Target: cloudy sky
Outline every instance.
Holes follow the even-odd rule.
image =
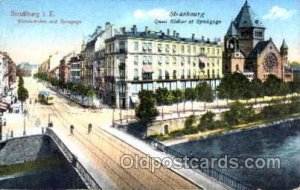
[[[0,0],[0,50],[8,52],[14,60],[18,63],[25,61],[32,63],[39,64],[51,54],[58,51],[62,53],[67,53],[74,50],[79,49],[83,38],[87,39],[88,35],[92,33],[97,26],[104,26],[105,22],[110,21],[117,29],[125,25],[127,30],[131,28],[133,24],[136,24],[139,31],[144,29],[146,25],[152,30],[158,31],[170,29],[179,32],[181,36],[188,37],[193,33],[199,38],[203,37],[212,39],[217,38],[222,39],[228,28],[231,21],[235,18],[245,1],[241,0],[144,0],[62,0]],[[272,38],[276,45],[280,46],[284,37],[290,49],[289,57],[291,61],[295,60],[300,61],[300,0],[247,0],[254,11],[261,19],[266,29],[266,39]],[[170,23],[170,19],[195,20],[219,20],[222,22],[217,25],[199,24],[195,23],[175,24]],[[177,13],[184,12],[195,12],[204,13],[203,17],[188,17],[170,16],[172,11]],[[31,20],[46,20],[47,23],[18,23],[18,19]],[[77,24],[62,24],[61,20],[68,21],[81,21]],[[31,16],[20,17],[18,14],[23,12],[30,13]],[[154,20],[167,21],[167,23],[156,24]],[[48,23],[57,19],[57,23]],[[50,11],[52,16],[48,15]]]

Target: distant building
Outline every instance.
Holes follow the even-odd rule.
[[[73,52],[70,53],[66,55],[60,60],[59,69],[59,78],[60,82],[65,83],[70,82],[71,78],[71,68],[70,61],[73,56],[74,58],[75,53]]]
[[[292,71],[293,75],[293,81],[299,83],[300,83],[300,65],[292,65],[290,69]]]
[[[246,0],[246,1],[234,21],[232,21],[226,34],[224,40],[223,69],[224,73],[228,73],[239,72],[244,74],[251,79],[255,77],[264,80],[271,74],[275,75],[279,78],[285,81],[292,81],[292,73],[285,69],[288,67],[288,47],[284,39],[281,46],[278,50],[271,37],[269,40],[265,40],[265,27],[260,20],[255,14]]]
[[[23,76],[25,77],[29,77],[33,75],[35,72],[36,74],[37,66],[37,65],[26,63],[22,63],[18,65],[17,66],[17,72],[18,74]]]
[[[138,94],[142,89],[155,91],[158,87],[170,89],[169,90],[184,89],[196,86],[200,81],[206,80],[214,89],[218,85],[219,79],[223,76],[222,71],[222,47],[220,43],[211,41],[209,39],[205,40],[204,37],[197,39],[194,34],[189,38],[184,38],[174,31],[172,35],[168,29],[166,33],[161,31],[159,32],[150,31],[147,26],[144,31],[138,33],[136,25],[132,26],[131,31],[127,31],[124,27],[120,29],[121,33],[105,41],[106,46],[105,51],[105,87],[104,102],[122,108],[133,107],[138,98]]]
[[[74,83],[78,83],[81,82],[81,70],[83,66],[83,62],[84,60],[81,54],[77,54],[76,56],[71,57],[71,58],[69,62],[70,66],[70,81]]]

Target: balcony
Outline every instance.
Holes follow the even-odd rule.
[[[119,53],[123,54],[127,52],[126,51],[125,49],[119,49]]]
[[[138,75],[137,77],[136,75],[133,80],[134,80],[138,81],[139,79]]]
[[[184,75],[183,76],[182,74],[181,79],[184,79]]]
[[[164,78],[161,76],[159,76],[158,79],[161,80]]]

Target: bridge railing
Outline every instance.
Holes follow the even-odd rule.
[[[84,181],[86,185],[87,185],[89,189],[101,189],[101,188],[96,181],[89,173],[85,168],[78,160],[77,158],[69,149],[61,140],[55,133],[51,128],[46,128],[46,135],[49,135],[53,140],[58,147],[65,156],[67,159],[78,172],[78,173]]]
[[[195,172],[202,173],[217,180],[218,181],[236,190],[251,190],[255,189],[252,185],[248,184],[246,184],[226,174],[225,174],[218,170],[214,168],[208,167],[202,168],[204,167],[194,168],[190,168],[192,167],[189,168],[195,171]],[[149,137],[146,141],[149,145],[158,150],[173,156],[177,158],[186,158],[184,157],[192,158],[192,156],[189,156],[179,152],[176,150],[167,146],[156,140]],[[187,167],[188,163],[182,163]],[[185,160],[187,159],[183,159],[181,160]]]

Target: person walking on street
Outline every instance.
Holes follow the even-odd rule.
[[[90,122],[88,125],[88,133],[89,135],[92,129],[92,124]]]
[[[74,126],[72,125],[70,125],[70,134],[72,135],[73,134]]]

